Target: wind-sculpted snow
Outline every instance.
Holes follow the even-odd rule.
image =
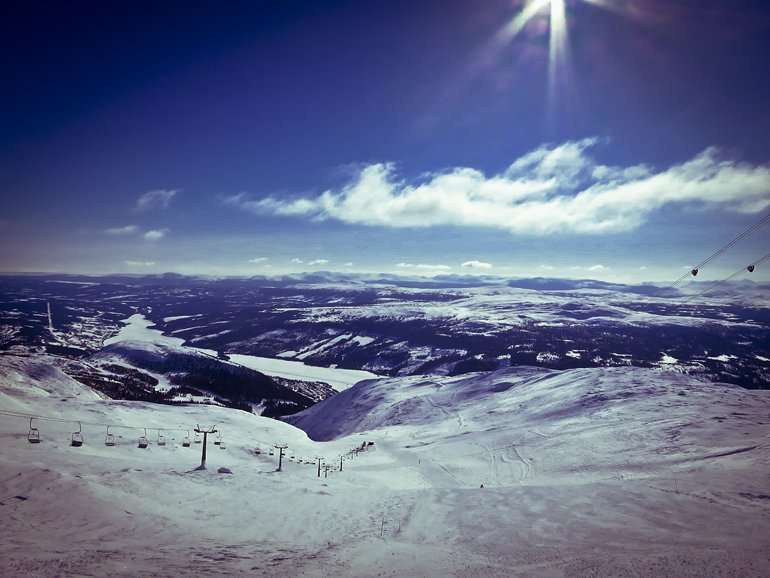
[[[526,367],[451,377],[412,376],[362,382],[293,418],[315,437],[331,441],[314,441],[292,425],[232,409],[199,405],[173,406],[102,399],[41,360],[2,354],[0,364],[0,513],[0,574],[4,576],[230,576],[514,576],[765,577],[770,571],[770,500],[766,494],[770,465],[770,399],[766,391],[750,391],[656,370],[594,368],[562,372]],[[183,447],[180,441],[195,424],[216,425],[226,446],[208,445],[208,470],[196,472],[201,446]],[[21,414],[54,417],[64,421],[36,420],[43,442],[31,445],[26,438],[29,422]],[[289,445],[281,473],[267,450],[276,442]],[[167,445],[157,445],[158,431],[149,430],[150,448],[136,448],[144,428],[161,428]],[[324,478],[310,462],[318,455],[334,467]],[[74,449],[68,442],[81,421],[86,444]],[[104,446],[105,427],[97,424],[113,424],[116,446]],[[343,471],[336,471],[344,453]]]

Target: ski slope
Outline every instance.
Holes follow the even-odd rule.
[[[767,485],[770,474],[770,395],[701,382],[680,375],[639,369],[592,369],[561,372],[522,368],[456,377],[410,377],[362,382],[291,419],[303,428],[234,410],[207,406],[166,406],[106,400],[59,372],[56,360],[0,356],[0,411],[49,416],[72,422],[36,421],[44,442],[34,446],[26,441],[28,420],[0,415],[0,575],[196,576],[211,575],[288,576],[767,576],[770,572],[770,502]],[[287,456],[322,457],[338,466],[338,456],[369,440],[376,444],[343,462],[343,471],[318,479],[315,466],[286,460],[281,473],[266,448],[279,441],[288,444]],[[219,426],[227,449],[209,444],[207,471],[196,471],[201,446],[181,447],[186,430],[198,423]],[[119,437],[116,447],[104,446],[105,427],[85,424],[109,423],[163,429],[169,444],[140,450],[135,440],[144,430],[112,428]],[[69,447],[69,434],[83,421],[84,447]],[[217,473],[223,465],[234,473]]]

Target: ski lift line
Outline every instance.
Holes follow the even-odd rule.
[[[727,277],[710,285],[709,287],[698,293],[687,298],[682,302],[687,303],[697,298],[704,296],[725,283],[746,272],[752,272],[760,265],[769,259],[770,259],[770,252],[759,259],[744,267],[736,271]]]
[[[79,423],[85,426],[100,427],[107,427],[119,429],[124,429],[141,430],[146,429],[152,431],[182,431],[186,433],[187,429],[177,428],[156,428],[150,427],[125,425],[89,422],[79,420],[58,418],[15,412],[4,410],[0,410],[0,415],[4,415],[10,417],[14,417],[26,419],[33,419],[42,421],[46,421],[62,423],[75,424]]]
[[[750,226],[738,235],[731,241],[722,247],[718,249],[707,258],[705,260],[691,268],[691,271],[686,272],[671,285],[675,287],[691,275],[692,275],[692,271],[697,271],[731,248],[736,244],[769,222],[770,222],[770,212],[761,219]]]

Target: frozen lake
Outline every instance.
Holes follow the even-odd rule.
[[[359,381],[381,377],[373,373],[366,371],[314,366],[297,361],[264,357],[242,354],[228,354],[229,359],[233,362],[268,375],[303,381],[318,381],[326,383],[338,391],[347,389]],[[104,341],[105,346],[121,342],[143,342],[175,347],[183,347],[216,357],[217,351],[184,346],[184,339],[165,335],[154,327],[154,323],[141,314],[135,314],[122,321],[124,325],[117,335]]]

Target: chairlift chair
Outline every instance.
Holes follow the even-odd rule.
[[[29,443],[37,444],[41,442],[40,434],[39,430],[35,427],[34,427],[32,423],[34,418],[30,418],[30,422],[28,435],[28,439]]]
[[[214,442],[214,445],[220,445],[222,442],[222,437],[221,433],[218,433],[217,437]]]
[[[144,430],[144,435],[140,436],[139,440],[138,441],[138,448],[142,449],[146,449],[148,446],[148,440],[146,431],[146,427]]]
[[[71,447],[80,447],[83,445],[82,426],[80,422],[77,423],[79,427],[77,432],[73,432],[71,435]]]
[[[199,444],[202,443],[202,439],[199,433],[196,432],[194,435],[194,440],[193,440],[195,444]]]
[[[166,445],[166,441],[165,436],[161,434],[160,429],[158,432],[157,446],[164,446]]]
[[[221,440],[219,446],[219,448],[223,450],[226,449],[226,445],[224,441],[225,440]]]
[[[274,450],[272,449],[269,450],[269,455],[272,456],[274,455]]]
[[[107,426],[107,430],[105,438],[105,445],[108,446],[115,446],[115,438],[114,434],[110,433],[109,430],[109,426]]]
[[[186,435],[183,439],[182,446],[185,447],[190,447],[191,444],[190,439],[189,430]]]

